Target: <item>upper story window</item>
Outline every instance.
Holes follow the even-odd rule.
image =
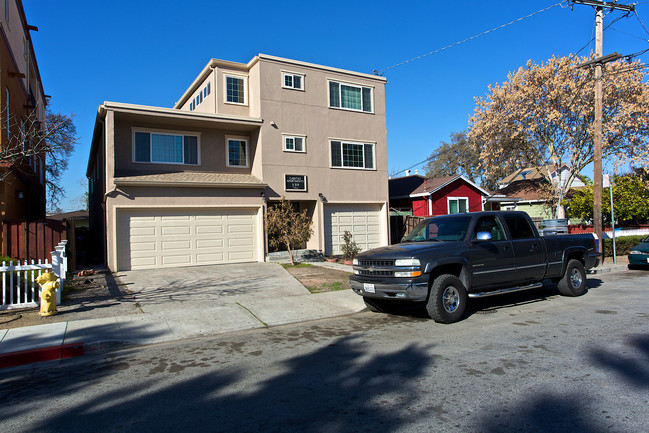
[[[304,90],[304,75],[284,72],[282,75],[282,87],[287,88],[299,90]]]
[[[226,102],[230,103],[239,104],[245,105],[247,103],[246,94],[246,84],[247,80],[245,77],[231,76],[225,75],[226,89]]]
[[[227,167],[248,167],[248,139],[241,137],[227,137],[226,140],[227,144],[226,149],[226,157]]]
[[[331,81],[329,83],[329,106],[333,108],[339,108],[357,111],[369,112],[373,112],[373,90],[371,87],[367,87]]]
[[[154,132],[135,131],[134,136],[135,145],[134,148],[134,162],[151,163],[184,164],[194,165],[198,165],[198,136],[192,135],[171,134]]]
[[[293,152],[305,152],[305,138],[307,137],[301,136],[283,136],[284,146],[284,151]]]
[[[360,143],[337,141],[330,141],[331,153],[331,167],[338,168],[374,169],[374,144],[370,143]]]

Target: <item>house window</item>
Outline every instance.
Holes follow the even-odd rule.
[[[135,162],[156,163],[181,164],[198,165],[198,137],[194,135],[183,135],[135,131],[135,141],[134,158]]]
[[[225,76],[226,84],[226,102],[245,105],[246,103],[246,93],[245,89],[246,85],[246,79],[242,77],[229,76]]]
[[[468,210],[468,198],[463,197],[461,198],[452,197],[448,197],[448,214],[466,213]]]
[[[291,152],[305,152],[305,137],[301,136],[284,136],[284,151]]]
[[[369,112],[373,112],[373,90],[372,88],[330,81],[329,84],[329,106],[333,108],[339,108],[357,111]]]
[[[331,151],[331,162],[333,168],[338,168],[374,169],[374,144],[368,143],[358,143],[338,141],[330,141]]]
[[[205,87],[204,86],[203,92],[203,96],[206,97],[211,93],[211,84],[209,81]]]
[[[226,158],[228,167],[248,167],[248,140],[245,138],[235,137],[227,138],[227,153]]]
[[[282,73],[282,87],[299,90],[304,90],[303,85],[304,80],[304,76],[302,75],[290,73]]]

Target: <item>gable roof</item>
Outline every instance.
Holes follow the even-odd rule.
[[[507,198],[516,199],[527,201],[543,201],[545,200],[540,192],[541,183],[546,182],[542,179],[535,179],[531,180],[527,179],[528,180],[518,180],[499,190],[497,194],[506,196]]]
[[[464,177],[460,175],[439,177],[435,178],[429,178],[419,175],[412,175],[393,179],[389,179],[389,199],[405,198],[430,195],[452,183],[459,180],[463,181],[477,190],[482,194],[487,196],[491,194]]]
[[[505,184],[510,183],[516,181],[529,180],[542,179],[548,177],[548,167],[542,166],[544,167],[528,167],[517,170],[511,174],[498,181],[498,184]],[[550,172],[554,172],[555,168],[552,164],[549,168]]]

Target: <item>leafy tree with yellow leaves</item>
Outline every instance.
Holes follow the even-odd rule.
[[[508,74],[508,80],[500,85],[490,86],[487,96],[476,99],[476,109],[470,120],[469,138],[480,152],[480,166],[487,177],[504,167],[547,167],[547,173],[552,173],[551,167],[567,166],[570,174],[563,186],[564,192],[568,190],[575,178],[594,158],[594,69],[579,67],[587,58],[572,55],[562,58],[553,57],[540,65],[530,61],[516,72]],[[649,163],[649,85],[646,81],[648,74],[645,65],[637,61],[618,60],[603,66],[603,132],[602,155],[604,161],[615,164],[631,164],[646,167]],[[549,184],[555,185],[554,198],[558,199],[562,187],[548,176]]]

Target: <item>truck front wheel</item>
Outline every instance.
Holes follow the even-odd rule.
[[[460,279],[453,275],[449,274],[445,274],[437,277],[432,283],[426,307],[428,313],[432,319],[439,323],[453,323],[460,320],[464,312],[466,304],[466,290]]]
[[[578,260],[573,259],[569,260],[564,274],[557,284],[557,287],[561,295],[566,296],[580,296],[584,294],[586,290],[586,273],[583,264]]]

